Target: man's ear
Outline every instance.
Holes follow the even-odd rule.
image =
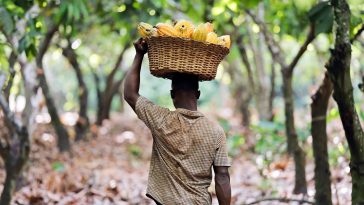
[[[174,90],[170,90],[170,95],[173,100],[175,96],[175,94]]]
[[[200,91],[199,89],[196,93],[196,99],[199,99],[200,95]]]

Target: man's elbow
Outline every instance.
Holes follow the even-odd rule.
[[[123,96],[125,101],[129,102],[131,99],[131,97],[130,92],[126,91],[128,90],[124,88],[124,90],[123,95],[125,96]]]
[[[130,90],[124,89],[124,99],[134,110],[136,103],[136,102],[139,96],[139,93],[130,92]]]
[[[216,173],[215,177],[215,181],[217,183],[215,184],[224,185],[230,184],[230,176],[228,172],[223,172],[219,173]]]
[[[130,104],[135,101],[136,101],[136,94],[132,93],[128,91],[124,90],[124,100]]]

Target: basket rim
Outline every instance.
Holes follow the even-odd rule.
[[[224,46],[207,42],[197,41],[193,39],[189,38],[182,37],[176,36],[153,36],[145,38],[145,39],[148,45],[148,41],[151,41],[159,39],[170,39],[179,40],[187,42],[191,42],[202,45],[209,47],[218,47],[222,49],[222,50],[226,52],[225,56],[230,52],[230,48],[228,48]]]

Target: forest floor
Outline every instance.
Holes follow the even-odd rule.
[[[39,125],[34,134],[30,159],[26,168],[22,185],[14,196],[12,204],[44,204],[49,205],[56,204],[65,205],[88,204],[103,205],[114,204],[121,205],[125,204],[146,205],[154,203],[145,196],[152,140],[149,130],[138,119],[123,115],[114,115],[111,120],[106,121],[102,127],[97,129],[98,137],[91,137],[86,141],[78,142],[73,144],[71,153],[59,153],[56,148],[54,134],[49,125]],[[308,196],[292,195],[294,179],[294,169],[292,161],[283,156],[264,169],[259,169],[256,162],[259,156],[249,150],[248,146],[244,145],[232,160],[231,176],[232,192],[232,204],[242,205],[258,200],[273,197],[283,199],[279,201],[266,201],[258,204],[299,204],[288,199],[313,201],[314,190],[313,171],[312,159],[308,161],[306,170],[308,183]],[[344,162],[332,169],[333,193],[334,204],[339,204],[343,205],[350,204],[350,176],[345,168],[348,163]],[[0,182],[4,180],[5,172],[1,168],[0,175]],[[214,196],[213,204],[217,204],[216,197]],[[208,189],[213,193],[213,188]]]

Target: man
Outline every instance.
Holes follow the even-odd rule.
[[[218,200],[220,205],[226,205],[230,204],[231,193],[230,178],[228,171],[229,164],[226,151],[225,135],[222,129],[218,125],[214,125],[204,117],[204,115],[197,111],[197,103],[200,93],[198,89],[198,80],[196,76],[183,74],[177,74],[173,77],[171,95],[176,111],[171,111],[154,104],[145,98],[139,95],[140,73],[143,56],[147,51],[147,43],[140,38],[134,45],[136,53],[132,66],[125,79],[124,94],[125,99],[133,109],[141,120],[145,123],[152,133],[153,139],[153,145],[147,192],[147,196],[154,200],[156,204],[171,205],[177,204],[190,205],[200,205],[211,204],[211,196],[207,191],[212,179],[212,166],[215,173],[215,187]]]

